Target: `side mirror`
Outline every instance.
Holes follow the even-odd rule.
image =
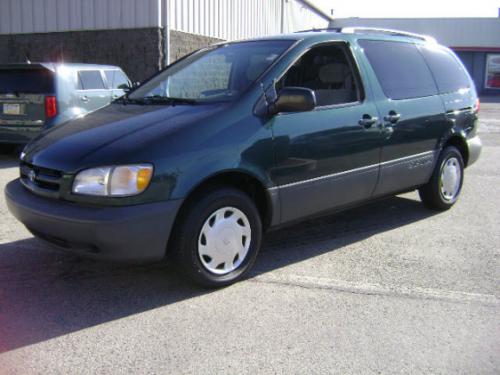
[[[314,109],[316,105],[316,100],[314,92],[310,89],[301,87],[286,87],[281,90],[275,103],[269,106],[269,113],[273,115],[282,112],[301,112],[310,111]]]
[[[118,89],[122,89],[123,91],[127,93],[131,91],[139,86],[140,86],[140,82],[133,82],[135,83],[127,84],[123,84],[118,86]]]

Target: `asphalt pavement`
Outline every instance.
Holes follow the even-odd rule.
[[[481,160],[466,170],[461,200],[450,210],[441,214],[427,210],[420,203],[417,193],[410,193],[332,216],[309,221],[268,234],[251,278],[230,287],[214,291],[201,290],[188,284],[176,274],[175,265],[149,265],[135,266],[94,262],[52,250],[36,240],[7,212],[4,196],[0,195],[0,374],[86,374],[90,373],[193,374],[368,374],[373,373],[500,374],[500,104],[486,101],[481,106],[481,135],[484,145]],[[0,154],[0,189],[18,174],[16,157]]]

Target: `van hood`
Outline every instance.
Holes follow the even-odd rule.
[[[152,145],[163,141],[185,127],[198,124],[220,112],[226,107],[228,103],[207,104],[143,105],[114,103],[108,106],[79,119],[74,120],[50,129],[42,133],[30,142],[24,150],[24,161],[41,167],[59,170],[68,173],[75,172],[83,168],[127,162],[127,157],[132,162],[144,162],[148,160],[138,160]]]

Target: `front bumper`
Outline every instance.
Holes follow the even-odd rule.
[[[154,261],[162,259],[165,255],[167,244],[176,215],[183,201],[176,200],[132,206],[118,207],[91,207],[37,196],[25,189],[18,179],[7,184],[5,191],[7,205],[11,213],[20,221],[36,236],[60,248],[82,256],[99,259],[137,262]]]
[[[467,138],[468,153],[469,157],[468,158],[467,166],[471,165],[478,160],[479,157],[482,149],[482,144],[480,139],[478,135],[477,135],[472,138],[468,139]]]

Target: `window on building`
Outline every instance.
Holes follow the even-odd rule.
[[[405,99],[429,96],[437,94],[437,88],[430,71],[422,55],[414,44],[401,42],[366,40],[360,40],[359,43],[368,59],[386,96],[392,99]]]
[[[418,47],[422,53],[432,72],[440,94],[446,93],[455,92],[461,89],[470,87],[470,82],[467,74],[461,64],[457,60],[457,59],[449,50],[437,45],[427,45]]]
[[[486,62],[485,85],[486,88],[493,89],[500,89],[500,54],[488,54],[487,57]]]
[[[343,45],[337,44],[317,47],[312,49],[302,56],[285,74],[276,85],[276,89],[278,93],[283,87],[302,87],[311,89],[315,92],[317,106],[324,106],[341,104],[355,102],[361,100],[361,96],[358,86],[359,79],[357,73],[353,70],[351,62],[347,57],[347,52]]]
[[[106,88],[103,81],[100,70],[84,70],[78,72],[79,80],[79,90],[89,90],[104,89]]]

